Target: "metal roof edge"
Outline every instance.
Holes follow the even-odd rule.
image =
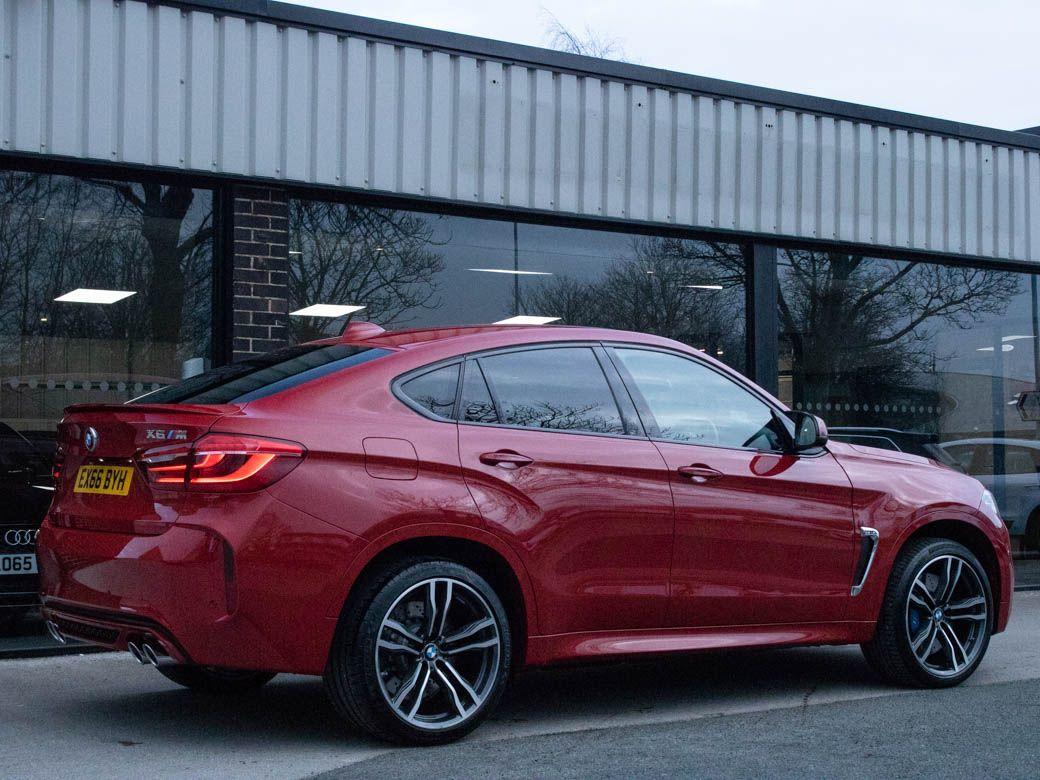
[[[622,80],[675,89],[708,96],[746,101],[781,108],[1001,145],[1040,150],[1040,137],[1031,130],[1021,131],[1005,130],[735,82],[687,74],[669,70],[572,54],[548,49],[450,32],[271,0],[149,0],[154,3],[229,15],[249,17],[276,23],[348,33],[400,43],[567,71],[589,76]]]

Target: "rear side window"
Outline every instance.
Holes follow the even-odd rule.
[[[401,385],[400,390],[410,400],[426,409],[434,415],[445,418],[452,418],[458,384],[459,364],[453,364],[429,372],[409,380]]]
[[[465,374],[458,417],[461,421],[489,424],[499,423],[498,416],[481,369],[477,361],[472,360],[466,363]]]
[[[480,358],[479,363],[497,404],[499,422],[506,425],[562,431],[579,431],[620,435],[625,433],[621,417],[609,385],[593,351],[586,347],[563,347],[514,352]]]
[[[344,344],[328,345],[301,345],[279,350],[214,369],[181,382],[133,399],[130,403],[185,404],[210,404],[243,403],[274,394],[337,371],[390,354],[389,350]]]

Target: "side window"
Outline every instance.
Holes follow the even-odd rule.
[[[455,402],[459,373],[459,364],[453,364],[426,373],[405,382],[400,389],[403,394],[432,413],[440,417],[451,418]]]
[[[466,364],[460,407],[458,418],[463,421],[489,424],[498,423],[497,413],[482,372],[476,360],[470,360]]]
[[[768,450],[776,450],[782,447],[781,429],[769,406],[748,391],[721,374],[693,360],[667,353],[633,348],[616,348],[614,351],[645,401],[658,426],[657,437],[685,443]]]
[[[624,434],[625,430],[616,402],[594,352],[589,347],[559,347],[507,353],[480,358],[479,363],[499,405],[498,413],[501,424],[553,430]]]

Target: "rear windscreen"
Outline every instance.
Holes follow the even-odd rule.
[[[216,368],[178,383],[133,399],[128,403],[171,404],[212,404],[243,403],[274,394],[328,374],[387,355],[390,350],[343,344],[329,345],[303,345],[286,348]]]

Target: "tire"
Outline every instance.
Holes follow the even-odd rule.
[[[165,677],[175,683],[198,693],[209,695],[231,695],[244,694],[256,691],[276,676],[275,673],[246,670],[235,670],[211,667],[185,665],[162,666],[156,668]]]
[[[353,725],[379,739],[400,744],[423,745],[444,744],[461,738],[477,727],[495,709],[510,676],[512,651],[510,626],[504,606],[493,588],[478,574],[466,567],[450,561],[413,558],[397,562],[363,583],[347,603],[334,639],[324,678],[326,691],[338,713]]]
[[[900,552],[892,569],[880,613],[874,638],[861,646],[868,663],[880,676],[892,683],[906,687],[941,688],[956,686],[972,675],[985,654],[993,628],[993,599],[988,576],[975,555],[963,545],[948,539],[922,538],[911,543]]]

